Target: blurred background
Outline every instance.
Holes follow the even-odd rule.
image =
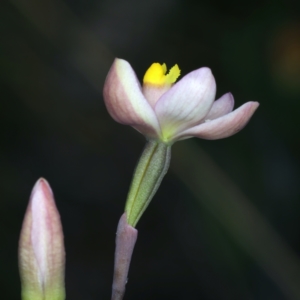
[[[173,147],[171,168],[148,209],[138,224],[139,236],[133,257],[125,299],[300,299],[300,204],[299,199],[300,127],[300,2],[295,0],[251,1],[154,0],[150,1],[124,0],[3,0],[0,4],[0,98],[0,278],[2,299],[20,299],[20,286],[17,263],[17,250],[20,229],[31,190],[37,179],[42,176],[48,180],[54,192],[63,223],[67,255],[66,274],[67,300],[109,299],[111,290],[115,233],[118,220],[122,213],[133,170],[145,143],[145,138],[133,129],[114,122],[107,112],[102,97],[103,83],[114,57],[126,59],[132,65],[140,79],[152,62],[166,63],[168,67],[179,64],[183,75],[202,66],[211,67],[217,83],[217,97],[229,91],[233,93],[237,106],[251,100],[260,101],[260,107],[245,129],[231,138],[214,141],[194,139],[179,142]]]

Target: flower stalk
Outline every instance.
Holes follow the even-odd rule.
[[[127,281],[127,277],[129,269],[131,259],[134,248],[137,238],[138,231],[127,223],[126,216],[125,212],[121,217],[118,226],[116,236],[115,262],[114,269],[114,274],[112,290],[112,300],[122,300],[125,292],[125,288]]]
[[[147,207],[161,184],[163,178],[167,172],[170,164],[171,154],[171,145],[159,141],[149,140],[146,145],[135,170],[125,206],[125,210],[128,224],[135,227],[140,218]]]

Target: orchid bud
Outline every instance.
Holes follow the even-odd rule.
[[[62,226],[59,213],[56,207],[52,191],[46,179],[40,178],[33,188],[23,222],[19,243],[19,267],[22,289],[22,300],[65,300],[64,274],[65,264],[65,255]]]

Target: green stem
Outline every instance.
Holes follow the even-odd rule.
[[[140,218],[152,199],[160,185],[162,180],[166,173],[169,167],[171,155],[171,145],[166,144],[159,141],[150,140],[146,145],[135,170],[133,178],[127,198],[125,209],[128,224],[135,227]]]

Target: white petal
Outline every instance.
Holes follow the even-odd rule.
[[[120,59],[115,59],[115,60],[107,76],[104,86],[103,94],[106,106],[110,114],[117,122],[128,125],[131,125],[139,131],[148,136],[155,137],[159,135],[160,129],[158,121],[153,109],[151,107],[142,93],[140,84],[133,69],[127,61]]]
[[[225,94],[213,103],[213,105],[211,109],[205,118],[205,120],[212,120],[220,117],[229,113],[233,110],[234,104],[234,99],[232,94],[231,93],[227,93]]]
[[[206,122],[186,130],[176,137],[176,139],[181,140],[192,137],[198,137],[204,139],[212,140],[225,138],[230,136],[236,133],[242,129],[246,125],[257,108],[258,108],[259,104],[258,102],[248,102],[243,105],[237,109],[230,113],[224,116],[211,121]]]
[[[216,88],[215,80],[209,68],[201,68],[188,74],[184,77],[162,96],[157,102],[155,106],[155,111],[161,126],[165,138],[169,138],[177,133],[197,124],[206,116],[212,105],[215,96]]]

